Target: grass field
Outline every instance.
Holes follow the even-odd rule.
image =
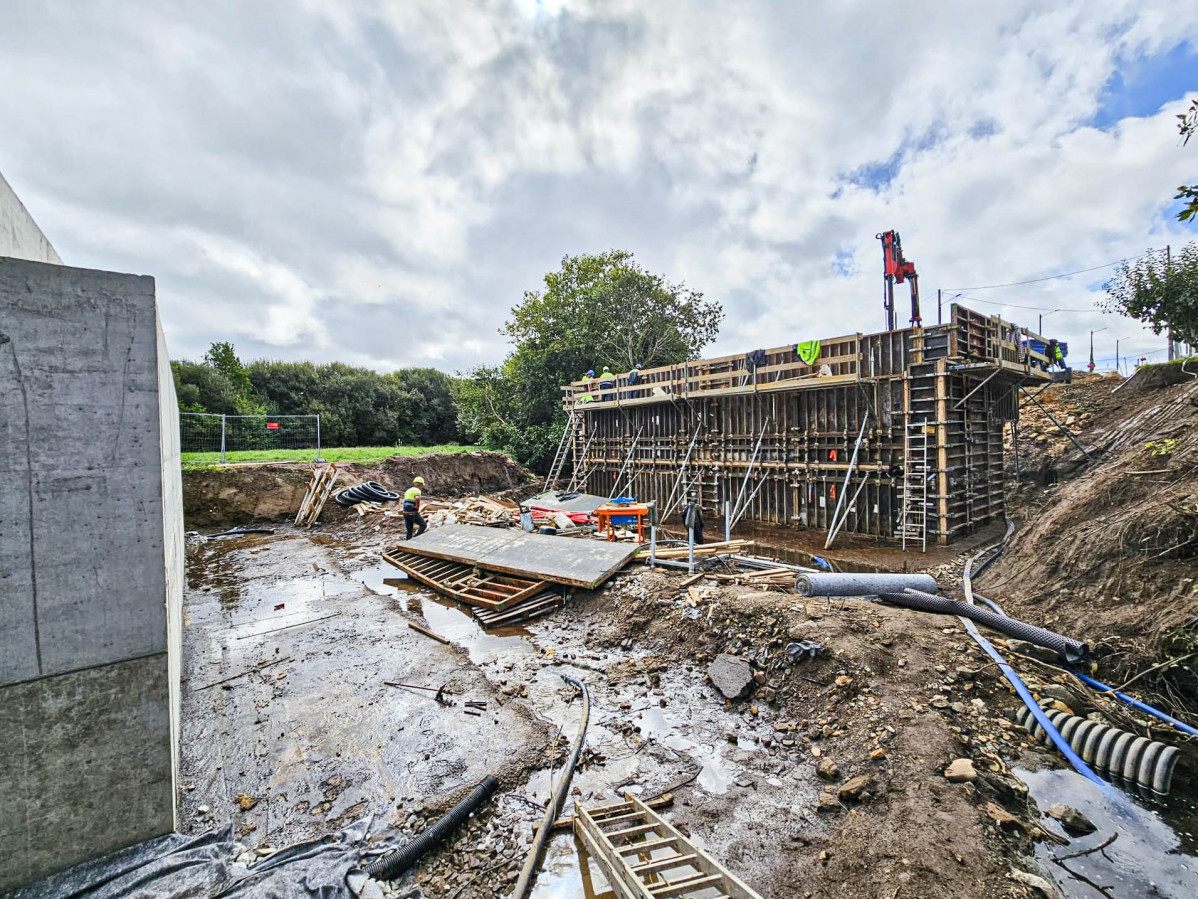
[[[369,463],[395,456],[414,456],[435,453],[455,453],[468,452],[482,449],[481,447],[457,445],[440,445],[425,447],[414,446],[392,447],[329,447],[321,450],[320,456],[328,461]],[[226,453],[226,460],[229,464],[243,462],[313,462],[317,455],[315,449],[291,450],[274,450],[236,451]],[[184,468],[200,468],[221,464],[219,451],[202,453],[182,453],[182,464]]]

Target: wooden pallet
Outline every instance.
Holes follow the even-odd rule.
[[[633,794],[625,793],[625,802],[588,809],[577,807],[574,820],[575,832],[590,856],[599,865],[612,889],[612,895],[621,899],[762,899],[759,895],[694,844]]]
[[[564,598],[557,591],[550,591],[522,601],[504,610],[493,610],[476,606],[472,611],[473,616],[487,629],[520,624],[551,613],[564,605]]]
[[[495,612],[500,612],[543,593],[549,584],[545,581],[498,574],[477,570],[468,564],[415,555],[398,549],[383,554],[383,559],[403,571],[410,577],[460,602]]]

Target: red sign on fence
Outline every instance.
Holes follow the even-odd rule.
[[[270,430],[278,430],[280,425],[279,426],[279,422],[266,422],[266,428]]]

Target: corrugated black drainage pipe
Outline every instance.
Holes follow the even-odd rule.
[[[1175,747],[1059,710],[1045,709],[1046,714],[1068,743],[1088,764],[1101,773],[1161,796],[1169,793],[1180,750]],[[1039,742],[1047,742],[1045,731],[1034,719],[1030,710],[1025,708],[1018,712],[1017,719]]]
[[[879,594],[883,601],[896,605],[934,613],[965,617],[993,630],[1051,649],[1063,660],[1072,664],[1085,659],[1088,655],[1088,647],[1085,643],[968,603],[958,602],[918,591],[908,590],[901,593],[887,593]]]
[[[434,824],[404,845],[394,851],[371,862],[364,870],[375,879],[390,880],[400,875],[413,866],[428,852],[440,844],[492,796],[500,784],[494,777],[486,777],[474,790]]]

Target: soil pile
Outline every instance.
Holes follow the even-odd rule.
[[[980,590],[1003,601],[1009,613],[1067,632],[1090,643],[1107,676],[1117,682],[1163,658],[1181,659],[1198,649],[1198,447],[1198,381],[1176,365],[1146,367],[1114,394],[1108,377],[1048,389],[1041,401],[1065,424],[1070,416],[1091,461],[1062,436],[1042,438],[1033,417],[1020,428],[1031,447],[1040,447],[1039,470],[1055,474],[1048,487],[1026,491],[1012,504],[1011,517],[1026,522],[1016,531],[1000,564],[978,584]],[[1192,656],[1180,666],[1158,672],[1138,683],[1170,699],[1175,708],[1198,712],[1198,656]]]
[[[185,524],[189,529],[234,526],[294,519],[311,477],[311,465],[271,463],[183,471]],[[495,494],[529,486],[535,477],[504,453],[477,451],[467,453],[393,457],[374,464],[340,463],[337,490],[372,480],[402,492],[417,474],[425,478],[424,494],[430,498],[456,497],[482,493]],[[359,518],[353,511],[344,509],[329,500],[320,516],[320,523],[333,526]]]

